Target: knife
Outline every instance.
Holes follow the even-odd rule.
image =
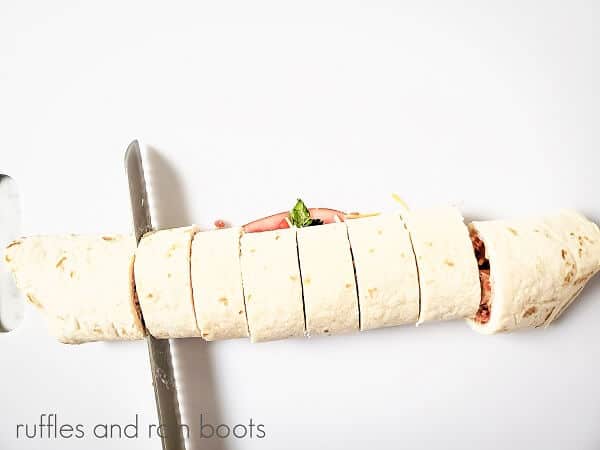
[[[158,417],[163,450],[186,450],[185,438],[181,424],[181,417],[179,405],[177,386],[173,368],[170,340],[166,339],[157,339],[147,333],[147,342]],[[153,230],[148,202],[142,159],[138,141],[135,140],[129,144],[125,154],[125,168],[128,180],[136,242],[139,244],[141,237],[147,232]]]

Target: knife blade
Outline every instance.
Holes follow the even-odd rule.
[[[147,343],[159,423],[161,430],[161,440],[163,450],[186,450],[185,438],[181,424],[181,415],[179,405],[177,386],[173,368],[170,340],[166,339],[156,339],[148,333],[146,339]],[[138,141],[135,140],[129,144],[125,154],[125,169],[127,174],[136,241],[138,244],[144,234],[153,229],[149,207],[141,153]]]

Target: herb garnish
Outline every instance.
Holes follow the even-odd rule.
[[[314,219],[310,217],[310,212],[304,203],[301,199],[297,199],[297,201],[295,205],[289,214],[289,219],[292,225],[299,227],[305,227],[317,225],[322,225],[323,221],[320,219]]]

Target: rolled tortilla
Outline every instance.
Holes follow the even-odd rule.
[[[547,325],[559,316],[574,300],[589,280],[600,268],[600,232],[597,226],[576,212],[564,210],[550,217],[505,221],[501,220],[474,222],[469,225],[472,231],[485,245],[485,256],[489,261],[489,276],[491,291],[488,322],[482,323],[477,317],[469,322],[476,330],[486,334],[523,328]]]
[[[240,240],[242,228],[236,227],[227,229],[209,231],[196,233],[192,242],[191,267],[192,286],[197,323],[203,338],[209,341],[219,339],[239,338],[248,336],[248,332],[243,293],[240,260]]]
[[[138,246],[134,268],[136,288],[144,320],[149,333],[158,338],[179,338],[201,336],[196,322],[192,292],[190,270],[190,258],[192,238],[197,231],[197,227],[193,226],[156,231],[144,235]]]
[[[304,335],[305,327],[302,298],[302,291],[298,261],[295,228],[244,234],[241,239],[241,262],[244,293],[248,324],[251,341],[256,342],[272,340]]]
[[[441,207],[410,212],[406,214],[407,225],[416,257],[420,287],[420,311],[418,323],[435,320],[445,320],[472,317],[478,309],[481,295],[478,267],[467,228],[459,211],[452,207]]]
[[[37,308],[46,318],[50,333],[63,343],[75,344],[103,340],[131,340],[144,338],[145,333],[140,317],[133,282],[133,261],[136,244],[133,236],[108,235],[98,236],[66,235],[62,236],[36,236],[15,240],[7,246],[4,259],[12,272],[18,286],[25,294],[29,302]]]
[[[417,322],[419,314],[419,287],[416,263],[409,235],[399,214],[383,214],[378,216],[350,220],[346,221],[355,266],[358,289],[361,330],[365,330]]]
[[[359,312],[354,271],[346,224],[343,222],[297,229],[298,252],[302,279],[307,331],[308,335],[348,333],[359,329]]]

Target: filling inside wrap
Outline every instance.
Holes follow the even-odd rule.
[[[484,324],[488,322],[490,318],[492,305],[491,302],[490,264],[488,258],[486,257],[485,246],[475,230],[471,229],[470,234],[478,264],[481,289],[481,298],[479,308],[474,319],[476,323]]]

